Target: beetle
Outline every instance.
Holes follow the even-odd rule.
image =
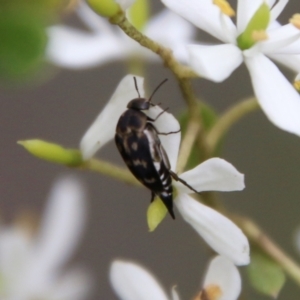
[[[195,192],[199,193],[189,185],[176,174],[172,171],[167,154],[163,147],[159,138],[159,135],[177,134],[181,130],[164,133],[159,132],[153,124],[168,108],[159,113],[154,119],[147,116],[143,111],[149,110],[151,106],[156,106],[150,101],[156,92],[168,79],[163,80],[155,89],[148,99],[141,97],[137,86],[136,78],[134,76],[134,82],[138,97],[128,102],[127,109],[120,117],[116,127],[115,142],[118,149],[125,163],[134,176],[145,186],[151,190],[151,203],[156,196],[160,197],[167,209],[173,219],[175,219],[175,215],[173,209],[173,195],[172,178],[183,183]]]

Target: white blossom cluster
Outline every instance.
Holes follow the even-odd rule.
[[[46,206],[44,216],[36,233],[30,224],[16,224],[11,226],[1,225],[0,236],[0,299],[7,300],[30,300],[34,299],[47,300],[82,300],[87,296],[93,283],[90,275],[82,266],[77,266],[71,267],[65,270],[65,266],[71,257],[80,240],[84,227],[86,219],[86,207],[84,191],[80,181],[72,177],[67,177],[57,180],[52,189]]]
[[[160,0],[167,7],[148,21],[141,30],[143,34],[164,46],[171,49],[175,59],[192,69],[200,77],[217,82],[225,81],[243,62],[248,69],[256,98],[267,117],[272,123],[281,129],[300,136],[300,96],[294,86],[282,73],[274,61],[295,71],[296,81],[299,81],[300,67],[300,20],[283,25],[276,20],[289,1],[285,0],[237,0],[236,25],[222,4],[222,0]],[[93,281],[83,268],[62,269],[72,254],[77,245],[85,223],[86,211],[83,189],[75,179],[65,178],[56,183],[49,199],[45,214],[38,231],[29,234],[27,228],[2,226],[0,233],[0,299],[7,300],[80,300],[87,296]],[[241,290],[241,278],[237,267],[250,264],[250,249],[248,239],[238,226],[218,211],[199,202],[191,195],[192,191],[180,182],[173,181],[175,191],[174,204],[185,222],[189,224],[217,255],[209,264],[201,289],[195,299],[226,300],[237,300]],[[76,13],[89,30],[85,31],[68,26],[56,25],[48,29],[47,59],[57,66],[73,69],[81,69],[99,66],[115,61],[124,61],[135,59],[158,62],[158,56],[131,39],[116,27],[112,27],[107,19],[99,17],[84,1],[80,1]],[[119,83],[110,99],[80,141],[80,149],[84,161],[90,160],[104,145],[113,140],[119,116],[126,110],[127,102],[138,96],[133,80],[135,76],[141,97],[145,96],[143,78],[129,73]],[[173,286],[169,296],[154,276],[142,266],[131,261],[115,260],[111,265],[109,273],[110,281],[115,292],[122,300],[180,300],[179,294]],[[244,190],[244,176],[233,165],[223,159],[214,157],[179,175],[182,179],[199,192],[210,191],[227,192]],[[180,130],[179,123],[174,116],[158,106],[153,106],[145,113],[152,118],[162,114],[154,123],[159,133]],[[159,136],[169,159],[171,170],[176,172],[181,139],[181,133]],[[211,35],[219,41],[214,46],[196,41],[196,27]],[[134,1],[117,1],[124,11],[129,9]]]

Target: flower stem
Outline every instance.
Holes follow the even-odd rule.
[[[277,245],[250,219],[238,217],[234,219],[250,240],[258,246],[270,256],[275,261],[279,264],[286,273],[288,275],[300,286],[300,266],[291,258]]]
[[[109,176],[113,178],[129,184],[137,186],[141,186],[141,185],[137,179],[133,176],[129,170],[125,169],[122,168],[108,162],[96,159],[90,159],[90,160],[83,162],[79,167],[80,169],[94,171]]]
[[[187,78],[198,77],[190,68],[183,65],[178,62],[173,55],[171,50],[163,46],[144,35],[131,24],[127,19],[124,14],[119,14],[110,19],[110,22],[114,24],[119,26],[129,37],[136,41],[142,46],[148,49],[157,54],[161,57],[164,62],[165,66],[169,68],[172,71],[179,82],[180,87],[185,100],[186,100],[189,107],[195,105],[195,99],[194,94],[191,90],[191,84]]]
[[[176,172],[179,174],[183,172],[188,160],[189,156],[189,155],[196,140],[200,129],[200,125],[199,122],[189,121],[186,132],[182,141],[178,158]]]
[[[206,141],[207,147],[211,153],[213,153],[218,144],[221,139],[236,122],[249,113],[259,108],[259,105],[256,98],[250,98],[245,100],[238,103],[232,107],[227,110],[220,118],[208,133],[206,137]]]
[[[163,60],[166,66],[170,68],[173,72],[181,77],[199,77],[191,69],[178,63],[174,57],[171,50],[167,48],[163,47],[163,46],[144,35],[138,30],[129,22],[124,14],[119,14],[110,19],[110,22],[114,24],[119,26],[128,36],[136,41],[141,45],[147,48],[160,56]]]

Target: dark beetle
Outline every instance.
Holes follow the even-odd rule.
[[[165,83],[167,79],[160,83],[151,95],[149,99],[141,98],[137,87],[136,78],[134,77],[135,87],[139,97],[130,101],[127,106],[127,110],[120,117],[116,128],[115,141],[118,149],[124,161],[134,176],[145,186],[152,191],[151,203],[157,195],[163,201],[173,219],[175,219],[173,208],[173,198],[172,177],[176,180],[178,180],[185,184],[194,191],[197,192],[184,181],[177,176],[174,172],[170,170],[170,165],[168,157],[162,145],[158,135],[165,135],[178,133],[181,130],[167,133],[158,132],[153,123],[167,110],[164,110],[153,119],[147,116],[142,110],[147,110],[152,106],[151,99],[160,86]]]

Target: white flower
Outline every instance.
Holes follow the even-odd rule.
[[[140,265],[127,261],[115,260],[112,264],[110,270],[110,280],[114,290],[121,300],[180,300],[179,296],[174,287],[169,298],[155,277]],[[221,256],[216,256],[210,263],[204,279],[203,287],[198,297],[194,299],[227,300],[237,300],[241,290],[241,280],[240,275],[236,267],[227,259]],[[203,298],[200,297],[201,294]]]
[[[73,267],[66,271],[62,269],[72,254],[78,243],[83,230],[86,214],[86,210],[83,191],[80,182],[72,178],[65,178],[58,181],[54,186],[51,192],[45,211],[44,217],[37,233],[29,230],[23,226],[7,226],[1,225],[0,232],[0,276],[1,280],[0,295],[0,299],[11,300],[30,300],[34,299],[45,300],[77,300],[84,299],[91,287],[91,279],[83,269],[78,267]]]
[[[90,30],[90,32],[80,30],[67,26],[56,25],[49,28],[48,33],[49,39],[47,49],[47,56],[50,61],[62,67],[74,69],[87,68],[99,66],[117,60],[126,60],[132,58],[139,58],[151,60],[159,58],[149,50],[141,46],[135,41],[131,39],[117,27],[110,24],[108,20],[97,15],[83,2],[78,5],[77,14]],[[185,43],[191,43],[194,32],[193,26],[183,19],[168,10],[164,10],[150,20],[143,30],[144,34],[168,47],[173,49],[175,57],[181,61],[187,61],[187,52],[185,48]]]
[[[200,203],[187,194],[192,192],[189,188],[178,182],[173,182],[179,192],[174,202],[183,217],[202,237],[216,252],[225,256],[232,260],[237,265],[249,264],[249,247],[248,240],[239,228],[230,220],[216,211]],[[88,130],[82,139],[80,146],[84,159],[88,159],[94,155],[99,149],[114,137],[116,125],[120,116],[126,109],[127,103],[138,96],[134,86],[133,75],[127,75],[122,79],[110,100],[98,117]],[[242,190],[244,187],[244,176],[235,169],[231,164],[220,158],[212,158],[199,165],[193,169],[183,173],[179,176],[198,191],[227,191]],[[175,172],[180,142],[180,133],[160,136],[162,144],[169,158],[171,169]],[[174,118],[172,114],[165,112],[156,120],[155,125],[159,132],[164,132],[177,131],[180,127],[178,121]],[[147,112],[149,116],[153,118],[161,112],[162,108],[158,106],[154,106]],[[136,77],[139,90],[141,97],[144,97],[143,78]]]
[[[261,107],[271,122],[282,129],[300,136],[300,97],[291,84],[284,76],[270,58],[298,73],[300,72],[300,38],[299,30],[291,24],[281,26],[278,22],[274,22],[289,0],[280,0],[275,4],[275,0],[238,0],[237,13],[237,26],[233,23],[231,19],[220,11],[219,7],[213,4],[213,0],[161,0],[165,5],[196,26],[225,43],[220,45],[188,45],[189,65],[201,76],[217,82],[223,81],[244,61],[250,74],[254,91]],[[246,46],[238,39],[246,32],[248,34],[247,39],[254,43]],[[251,32],[250,21],[258,24],[262,21],[267,23],[261,28],[256,24]],[[254,16],[257,12],[262,13],[262,17]],[[257,40],[256,44],[253,39]]]

